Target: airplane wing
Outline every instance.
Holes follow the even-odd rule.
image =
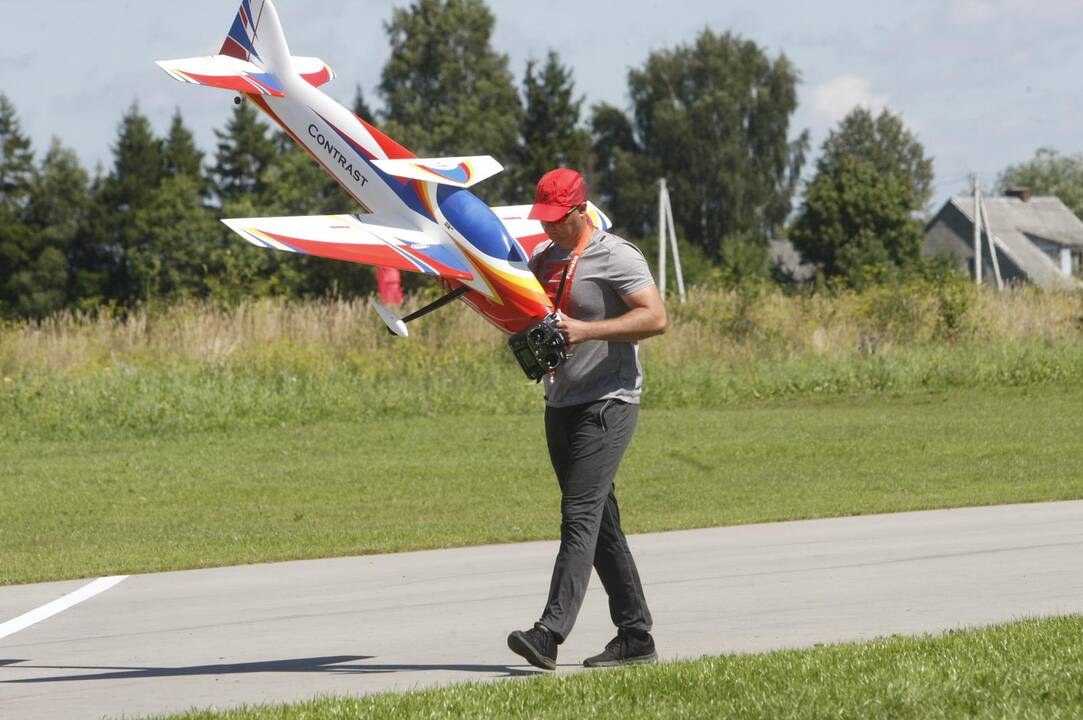
[[[418,230],[383,222],[376,215],[324,215],[307,216],[225,219],[221,221],[251,243],[260,247],[386,267],[464,281],[474,280],[466,262],[455,247],[435,243],[429,236]]]
[[[458,187],[467,188],[502,171],[504,167],[491,156],[433,158],[431,159],[414,158],[400,159],[381,159],[372,161],[377,168],[395,177],[426,181]]]
[[[278,78],[253,63],[226,55],[218,55],[160,61],[155,63],[173,78],[182,82],[208,86],[248,93],[280,97],[284,96],[284,91]]]
[[[493,207],[492,210],[503,223],[509,232],[519,243],[529,259],[536,246],[547,239],[539,221],[527,219],[532,205],[524,205]],[[593,225],[597,228],[608,231],[612,226],[610,219],[594,203],[587,201],[587,213]]]
[[[214,87],[241,92],[282,97],[285,93],[279,78],[251,62],[226,55],[218,55],[160,61],[156,61],[157,65],[172,77],[182,82]],[[336,77],[333,72],[320,58],[293,56],[292,60],[294,68],[299,75],[311,84],[317,87]]]

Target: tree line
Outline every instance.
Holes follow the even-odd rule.
[[[768,239],[785,236],[827,276],[854,283],[886,271],[907,273],[920,266],[921,213],[930,201],[933,162],[897,114],[854,109],[826,139],[799,209],[794,206],[809,149],[809,134],[791,128],[800,73],[783,53],[774,58],[749,38],[704,29],[691,43],[653,52],[627,75],[629,108],[596,103],[585,113],[572,73],[555,52],[529,62],[517,84],[505,55],[490,46],[495,19],[483,0],[418,0],[395,10],[386,28],[391,51],[377,90],[384,103],[375,113],[357,88],[352,109],[422,157],[491,154],[504,162],[505,172],[475,188],[486,201],[503,204],[529,203],[537,177],[559,164],[584,170],[598,203],[612,215],[619,231],[649,247],[657,227],[657,179],[667,177],[691,280],[734,279],[768,275]],[[218,218],[356,212],[350,197],[280,131],[270,129],[249,103],[236,104],[209,158],[197,146],[178,109],[165,136],[157,137],[136,103],[122,115],[112,149],[112,167],[91,175],[58,139],[37,160],[11,101],[0,93],[0,316],[40,317],[63,308],[119,310],[145,304],[206,297],[227,302],[254,296],[364,295],[375,289],[371,268],[306,256],[285,255],[250,247],[217,222]]]

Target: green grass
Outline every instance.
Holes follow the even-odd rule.
[[[332,718],[515,718],[574,719],[593,717],[624,718],[756,718],[768,719],[869,718],[931,719],[948,718],[1079,718],[1083,711],[1083,616],[1029,621],[916,638],[891,637],[870,642],[764,654],[710,658],[607,671],[599,671],[479,684],[463,684],[437,690],[356,698],[328,698],[287,706],[263,706],[224,711],[197,711],[170,716],[171,720],[249,720],[271,718],[282,720],[320,720]]]
[[[133,361],[60,372],[29,370],[0,381],[0,440],[148,439],[189,434],[226,434],[326,422],[384,421],[411,424],[420,416],[524,414],[538,411],[540,388],[526,381],[500,341],[491,338],[484,344],[463,348],[461,354],[427,356],[421,344],[388,346],[384,355],[329,357],[318,347],[270,346],[226,364],[178,360]],[[722,409],[769,400],[792,401],[855,395],[886,396],[992,388],[1039,387],[1075,388],[1083,384],[1083,343],[1019,343],[996,346],[899,348],[886,355],[865,356],[856,352],[829,358],[808,354],[778,359],[757,353],[721,358],[706,354],[688,358],[667,356],[654,339],[644,345],[647,388],[643,406],[649,409]]]
[[[559,530],[559,496],[547,461],[539,407],[535,413],[289,422],[235,431],[71,439],[0,439],[0,585],[74,577],[553,538]],[[774,401],[714,409],[646,410],[617,482],[626,529],[636,532],[943,507],[1083,498],[1083,478],[1075,461],[1083,432],[1083,387],[1035,386],[1005,390]]]

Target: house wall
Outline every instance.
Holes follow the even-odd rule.
[[[951,206],[939,214],[932,224],[926,229],[922,251],[923,256],[929,259],[941,254],[946,254],[955,258],[957,268],[973,275],[972,224]]]
[[[997,258],[1003,281],[1007,283],[1024,283],[1029,282],[1028,276],[999,249],[997,252]],[[988,248],[986,247],[984,252],[983,281],[990,283],[995,284],[995,276],[991,277],[992,269]]]
[[[922,252],[924,257],[931,258],[939,254],[945,253],[955,258],[957,268],[972,277],[974,276],[973,223],[952,204],[947,204],[926,229]],[[998,250],[997,257],[1002,279],[1006,282],[1026,282],[1028,277],[1003,252]],[[987,284],[996,284],[987,239],[982,236],[982,270],[983,282]]]

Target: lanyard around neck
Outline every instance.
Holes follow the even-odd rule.
[[[560,281],[554,303],[555,310],[559,311],[563,309],[565,299],[571,292],[570,288],[581,256],[589,244],[593,236],[593,232],[580,240],[576,247],[570,255],[568,263],[565,268]]]

